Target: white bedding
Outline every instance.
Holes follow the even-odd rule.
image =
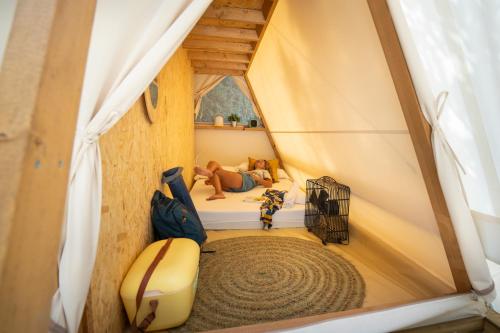
[[[260,221],[260,202],[243,202],[246,196],[256,197],[262,195],[266,189],[261,186],[256,187],[250,191],[241,193],[227,192],[223,192],[227,199],[208,201],[205,199],[214,193],[213,187],[204,184],[204,180],[202,179],[196,181],[190,193],[202,223],[206,229],[259,229],[263,227]],[[290,208],[282,208],[273,215],[273,228],[294,227],[304,227],[304,215],[305,205],[297,204]],[[288,190],[293,183],[287,179],[280,179],[280,182],[273,184],[273,189],[284,190]]]

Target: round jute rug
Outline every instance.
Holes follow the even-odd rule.
[[[319,244],[298,238],[265,236],[263,237],[241,237],[215,241],[205,245],[203,250],[215,250],[215,253],[203,253],[201,258],[197,293],[191,316],[184,325],[171,331],[180,332],[190,332],[246,325],[312,315],[321,313],[346,310],[359,307],[363,304],[365,293],[365,285],[362,277],[350,262]]]

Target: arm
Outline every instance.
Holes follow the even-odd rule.
[[[258,184],[262,185],[267,188],[271,188],[273,183],[271,179],[265,178],[266,179],[261,179],[260,183]]]
[[[259,176],[256,174],[252,174],[253,179],[255,180],[258,185],[261,185],[267,188],[271,188],[272,186],[272,180],[267,178],[263,178]]]

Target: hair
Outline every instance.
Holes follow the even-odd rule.
[[[260,160],[256,160],[256,162],[263,161],[264,163],[264,169],[268,169],[269,168],[269,164],[267,160],[263,159],[258,159]]]

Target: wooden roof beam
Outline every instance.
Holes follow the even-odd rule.
[[[256,30],[259,25],[237,21],[228,21],[210,18],[201,17],[199,21],[198,20],[198,24],[204,25],[219,26],[237,28],[247,29],[251,29]]]
[[[220,6],[231,7],[242,8],[259,10],[263,8],[262,7],[264,0],[215,0],[211,3],[216,7],[222,7]]]
[[[236,21],[244,23],[248,23],[252,24],[263,25],[267,22],[261,10],[254,10],[242,8],[224,7],[218,7],[211,5],[206,11],[203,16],[203,18],[208,18],[221,20],[226,21]]]
[[[256,42],[259,38],[255,30],[235,28],[218,26],[204,25],[196,25],[190,34],[190,37],[194,37],[197,39],[218,40],[222,39],[227,41],[231,41]]]
[[[193,51],[188,51],[188,55],[191,60],[214,61],[218,61],[238,63],[242,63],[249,64],[250,60],[249,56],[245,54],[223,53],[217,52],[197,51],[191,50]]]
[[[195,68],[194,70],[195,74],[213,74],[231,76],[243,76],[245,72],[240,70],[224,69],[201,68]]]
[[[235,43],[218,41],[214,41],[198,40],[189,38],[183,43],[183,47],[190,50],[199,50],[212,51],[232,53],[251,54],[253,53],[254,48],[251,44],[243,43]]]
[[[228,69],[241,70],[246,71],[247,69],[247,65],[242,63],[220,62],[210,61],[206,61],[192,60],[192,66],[198,69],[206,68],[217,69]]]

